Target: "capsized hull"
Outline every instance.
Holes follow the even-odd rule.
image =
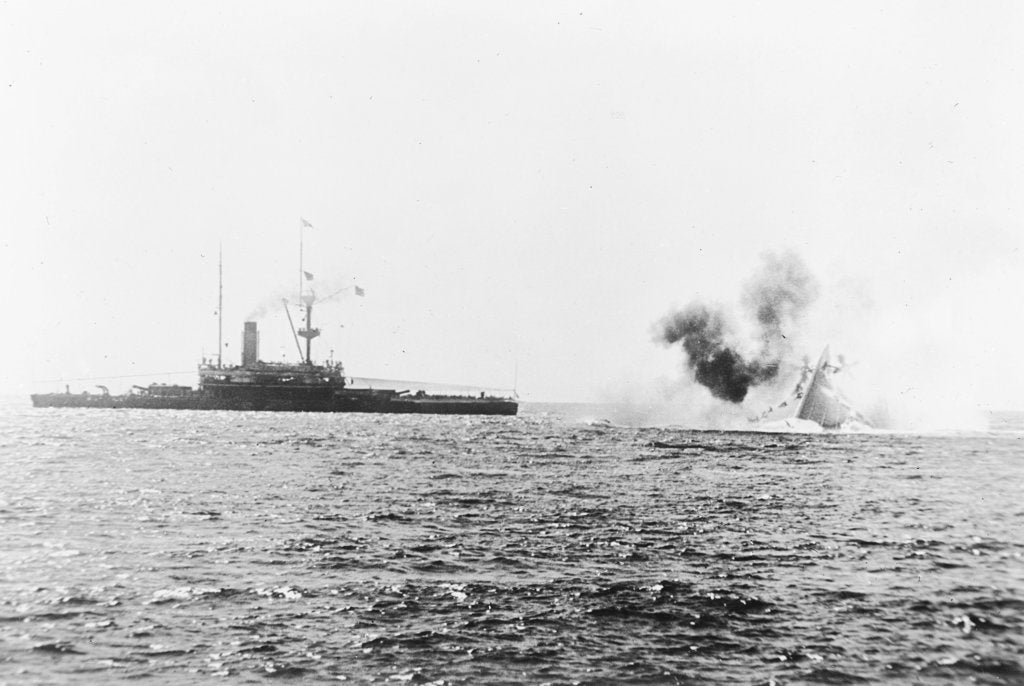
[[[796,419],[814,422],[826,429],[838,429],[851,420],[860,418],[839,393],[831,381],[831,374],[836,369],[830,365],[829,349],[826,345],[815,367],[795,415]]]

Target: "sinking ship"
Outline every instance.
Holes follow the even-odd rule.
[[[855,410],[837,388],[833,378],[843,367],[831,362],[829,347],[825,346],[815,366],[804,365],[799,381],[789,398],[776,407],[771,408],[755,420],[766,430],[787,430],[813,427],[828,430],[871,428],[871,424],[862,414]]]
[[[265,362],[259,359],[259,333],[256,321],[244,322],[241,363],[237,365],[223,365],[220,353],[213,361],[204,360],[198,367],[198,389],[183,385],[157,384],[134,386],[130,393],[114,395],[101,385],[99,393],[71,393],[67,385],[63,393],[32,394],[30,399],[35,407],[78,408],[127,408],[177,410],[406,413],[480,415],[517,415],[518,403],[514,396],[472,395],[447,395],[429,394],[423,390],[359,387],[349,378],[340,362],[313,363],[311,342],[321,334],[312,324],[313,305],[318,301],[311,290],[303,292],[300,285],[300,300],[305,311],[305,326],[296,331],[289,311],[288,318],[300,355],[303,351],[298,338],[305,339],[305,353],[298,363]]]

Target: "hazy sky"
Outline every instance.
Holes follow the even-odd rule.
[[[224,244],[226,358],[236,361],[243,319],[260,310],[264,360],[296,356],[279,301],[297,288],[299,217],[308,219],[305,263],[320,293],[358,282],[367,297],[340,296],[317,312],[322,356],[333,349],[352,375],[511,387],[517,363],[519,393],[527,399],[588,400],[647,397],[685,381],[680,352],[653,343],[652,327],[666,312],[698,298],[733,302],[764,251],[795,250],[821,281],[821,298],[800,339],[812,356],[827,342],[887,375],[895,388],[994,407],[1023,407],[1024,235],[1024,20],[1018,3],[682,3],[374,2],[0,2],[0,275],[5,304],[0,387],[14,393],[63,388],[54,379],[143,373],[111,387],[157,379],[194,384],[194,364],[216,350],[217,248]]]

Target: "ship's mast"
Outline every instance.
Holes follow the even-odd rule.
[[[222,355],[223,345],[222,338],[223,282],[222,255],[222,244],[219,244],[218,263],[218,274],[219,278],[218,291],[218,346],[217,365],[218,369],[222,368]]]
[[[311,343],[312,339],[320,335],[320,330],[312,328],[311,323],[311,315],[314,297],[315,297],[312,292],[303,295],[303,302],[306,308],[306,324],[305,328],[300,328],[298,334],[306,339],[306,357],[305,362],[308,366],[312,364],[311,357]]]
[[[311,340],[320,335],[320,330],[312,328],[311,319],[312,308],[315,300],[315,295],[311,288],[307,292],[303,293],[303,280],[308,278],[303,268],[303,229],[307,226],[312,226],[304,219],[300,218],[299,293],[300,302],[306,306],[306,326],[298,330],[298,335],[306,339],[305,364],[312,365],[311,354]]]

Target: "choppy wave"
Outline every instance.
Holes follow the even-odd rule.
[[[632,428],[527,412],[518,418],[162,412],[121,410],[37,410],[6,407],[0,456],[6,469],[0,494],[2,679],[17,683],[102,682],[151,678],[161,683],[277,680],[418,683],[873,683],[1024,683],[1024,503],[1019,494],[1024,472],[1020,433],[1008,428],[973,435],[775,434]]]

